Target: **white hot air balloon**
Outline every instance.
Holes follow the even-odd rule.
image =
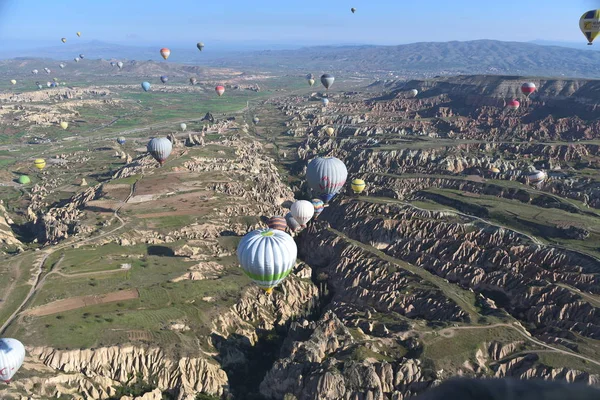
[[[259,229],[251,232],[245,235],[240,242],[237,248],[237,252],[238,260],[245,274],[264,290],[269,293],[285,279],[290,273],[295,265],[297,254],[297,247],[292,237],[283,231],[271,229]]]
[[[172,145],[171,141],[167,138],[154,138],[150,140],[147,146],[147,150],[162,166],[170,154],[172,150]]]
[[[22,365],[25,357],[25,349],[22,343],[16,339],[6,338],[2,338],[0,341],[0,380],[4,382],[9,383],[15,374]]]
[[[181,130],[184,131],[186,130],[187,126],[185,123],[181,123],[180,126]]]
[[[305,226],[310,220],[314,215],[315,208],[311,202],[304,200],[299,200],[293,203],[290,209],[293,217],[301,226]]]
[[[307,182],[310,188],[327,204],[341,189],[345,185],[347,177],[347,169],[344,163],[336,157],[317,157],[309,162],[306,173]]]

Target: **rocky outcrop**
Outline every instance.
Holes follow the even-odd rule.
[[[3,203],[0,199],[0,247],[5,251],[9,251],[11,252],[16,251],[20,252],[23,251],[23,244],[20,240],[16,238],[10,226],[13,222],[6,210]]]

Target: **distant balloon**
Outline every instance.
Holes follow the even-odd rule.
[[[259,123],[260,119],[259,118],[255,116],[253,119],[253,122],[255,125]]]
[[[180,126],[181,130],[184,131],[186,130],[187,126],[185,123],[181,123]]]
[[[119,69],[122,69],[124,65],[123,62],[119,62],[121,61],[117,62],[117,65]]]
[[[111,67],[117,66],[115,65],[117,64],[113,61],[114,62],[110,62]]]
[[[12,85],[16,85],[17,81],[13,79],[11,80],[10,81]]]
[[[521,89],[522,93],[528,98],[534,91],[535,93],[536,88],[535,84],[530,82],[529,82],[522,84]]]
[[[329,99],[327,98],[323,98],[322,101],[322,103],[326,108],[329,103]]]
[[[330,136],[333,136],[335,132],[334,128],[332,127],[328,127],[325,129],[326,133]]]
[[[497,174],[501,172],[499,168],[495,167],[491,167],[493,168],[490,168],[490,172],[493,174]]]
[[[160,53],[163,58],[163,59],[167,60],[170,55],[171,51],[167,48],[162,48],[161,50],[160,48]]]
[[[35,70],[32,70],[33,75],[34,74],[38,74],[39,71],[37,69],[33,69]]]
[[[37,85],[38,89],[42,89],[43,87],[44,86],[38,83]]]
[[[81,37],[81,32],[78,32],[76,33],[78,37]]]
[[[354,8],[351,8],[351,12],[354,13],[356,12],[356,8],[352,7]]]
[[[31,181],[29,177],[30,176],[25,175],[21,175],[20,177],[19,175],[18,181],[19,183],[24,185],[25,184],[29,184]]]
[[[512,100],[508,102],[507,107],[508,109],[513,111],[517,110],[520,106],[520,103],[516,100]]]
[[[204,43],[200,42],[197,43],[197,48],[201,51],[202,51],[204,47]]]
[[[588,41],[588,45],[592,45],[592,44],[595,39],[600,33],[600,9],[595,10],[591,10],[583,14],[579,21],[580,28],[582,32]]]
[[[151,87],[150,83],[145,81],[141,85],[144,91],[149,91]]]
[[[191,85],[195,85],[197,83],[197,79],[195,77],[191,77],[189,80]]]
[[[280,216],[276,216],[272,217],[268,220],[267,225],[270,229],[274,229],[282,231],[285,231],[287,227],[286,219],[284,217]]]
[[[125,144],[126,140],[126,138],[121,136],[122,137],[117,138],[117,142],[120,146],[121,145]]]
[[[80,59],[84,59],[84,55],[82,54],[80,54],[79,57]]]
[[[65,69],[64,68],[66,65],[67,64],[61,63],[60,62],[59,66],[61,69]]]
[[[54,87],[53,88],[58,86],[59,85],[55,82],[51,82],[50,85],[50,87]]]
[[[340,190],[346,184],[347,174],[347,169],[344,163],[336,157],[316,157],[308,163],[306,174],[307,183],[312,190],[327,204]]]
[[[306,78],[307,80],[314,79],[314,75],[311,73],[310,73],[306,75]]]
[[[416,97],[418,94],[419,93],[417,89],[411,89],[409,92],[410,97]]]
[[[47,82],[46,86],[47,84],[47,87],[51,87],[52,86],[52,82]]]
[[[64,129],[62,130],[66,130],[67,129],[69,125],[68,122],[64,121],[60,122],[60,126]]]
[[[315,81],[314,79],[308,79],[308,82],[311,87],[314,85]]]
[[[329,74],[323,74],[320,79],[322,84],[327,90],[331,87],[334,82],[335,79],[334,76],[333,76]]]
[[[318,219],[317,218],[324,209],[324,202],[320,199],[312,199],[311,202],[314,208],[314,219]]]
[[[527,178],[530,184],[538,184],[543,182],[547,177],[546,173],[542,171],[536,170],[532,170],[527,176]]]
[[[292,204],[290,210],[294,218],[301,226],[305,226],[310,220],[314,215],[314,207],[312,203],[308,201],[304,200],[298,200]]]
[[[162,83],[166,83],[168,80],[168,76],[161,76],[160,79]]]
[[[218,86],[216,86],[215,90],[218,95],[218,96],[222,96],[225,91],[225,90],[224,86],[220,85]]]
[[[167,138],[154,138],[147,144],[147,150],[162,166],[170,154],[172,150],[172,145],[171,141]]]
[[[40,158],[34,160],[34,165],[37,169],[42,170],[45,168],[46,164],[45,160]]]
[[[25,357],[25,349],[22,343],[16,339],[6,338],[2,338],[0,341],[0,380],[6,383],[9,383],[13,377],[23,364]]]
[[[301,229],[301,227],[299,223],[294,219],[291,213],[292,212],[288,212],[285,217],[286,222],[290,230],[290,231],[294,232],[300,229]]]
[[[354,179],[351,183],[351,187],[352,189],[355,194],[359,194],[363,192],[365,188],[366,185],[364,180],[360,179]]]
[[[54,77],[56,78],[53,78],[54,83],[55,82],[58,82],[58,78]]]
[[[45,69],[44,67],[44,71],[48,74],[52,73],[51,72],[51,70],[50,69],[46,67]]]
[[[65,38],[61,38],[61,41],[64,43],[66,43],[67,39]]]
[[[279,230],[267,229],[260,229],[251,232],[245,235],[240,242],[237,248],[237,253],[239,262],[245,274],[267,293],[271,293],[274,287],[278,286],[291,272],[295,265],[297,254],[297,248],[296,244],[290,235]]]
[[[80,58],[79,57],[75,57],[74,60],[75,62],[79,62]]]

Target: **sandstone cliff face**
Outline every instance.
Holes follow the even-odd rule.
[[[2,201],[0,201],[0,247],[3,250],[16,251],[20,252],[23,251],[23,244],[20,240],[16,238],[10,226],[13,222],[12,220],[6,211]]]

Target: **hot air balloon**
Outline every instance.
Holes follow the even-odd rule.
[[[43,87],[44,86],[38,83],[37,85],[38,89],[42,89]]]
[[[411,89],[409,92],[410,97],[416,97],[418,94],[419,93],[417,89]]]
[[[302,226],[306,225],[314,215],[314,207],[312,203],[308,201],[304,200],[298,200],[292,204],[290,210],[294,219]]]
[[[151,87],[150,83],[145,81],[141,85],[144,91],[149,91]]]
[[[497,174],[501,172],[499,168],[495,167],[491,167],[493,168],[490,168],[490,173],[495,174]]]
[[[52,86],[52,82],[47,82],[47,87],[51,87]]]
[[[267,225],[270,229],[280,230],[281,231],[285,231],[287,227],[286,219],[284,217],[280,216],[276,216],[272,217],[268,220]]]
[[[123,62],[119,62],[121,61],[117,62],[117,67],[120,69],[122,69],[123,65],[124,65]]]
[[[54,88],[58,86],[59,85],[55,82],[51,82],[50,84],[51,85],[49,86]]]
[[[80,54],[79,57],[80,59],[84,59],[84,55],[82,54]]]
[[[39,71],[37,69],[33,69],[35,70],[32,70],[33,75],[34,74],[38,74]]]
[[[197,43],[197,48],[201,51],[202,51],[204,47],[204,43],[200,42]]]
[[[323,106],[326,107],[327,107],[327,106],[329,103],[329,99],[327,98],[323,98],[322,101]]]
[[[356,9],[357,8],[352,7],[354,8],[351,8],[351,12],[354,13],[355,13]]]
[[[186,130],[187,126],[185,123],[181,123],[180,126],[181,130],[184,131]]]
[[[260,121],[258,117],[255,116],[253,119],[253,122],[255,125],[259,123],[259,121]]]
[[[593,42],[600,32],[600,9],[596,10],[591,10],[583,14],[581,18],[579,23],[581,31],[585,36],[588,41],[588,45],[592,45]]]
[[[529,82],[522,84],[521,89],[522,93],[528,98],[534,91],[535,93],[536,88],[535,84],[530,82]]]
[[[355,194],[359,194],[363,192],[365,188],[366,185],[364,180],[360,179],[353,179],[351,183],[351,187]]]
[[[311,87],[314,85],[315,81],[314,79],[308,79],[308,82]]]
[[[67,129],[69,125],[68,122],[64,121],[62,121],[61,123],[60,121],[60,126],[65,130]]]
[[[79,57],[75,57],[74,60],[74,61],[78,63],[80,59]]]
[[[59,66],[61,69],[65,69],[64,68],[66,65],[67,64],[61,63],[60,62]]]
[[[240,242],[237,248],[237,253],[239,262],[244,272],[260,287],[268,293],[272,292],[273,288],[280,284],[290,273],[295,265],[297,254],[297,247],[291,236],[286,233],[279,230],[267,229],[260,229],[251,232],[245,235]]]
[[[81,37],[81,32],[78,32],[76,33],[78,37]]]
[[[11,81],[10,79],[10,83],[13,85],[16,85],[17,81],[13,79]]]
[[[547,177],[546,173],[542,171],[537,170],[533,170],[527,174],[527,178],[530,184],[538,184],[543,182]]]
[[[15,374],[23,364],[25,356],[25,349],[22,343],[16,339],[8,338],[2,338],[0,341],[0,380],[6,383],[9,383]]]
[[[189,80],[191,85],[195,85],[197,83],[197,79],[195,77],[191,77]]]
[[[334,136],[333,135],[335,131],[333,127],[328,127],[325,129],[326,133],[330,136]]]
[[[222,96],[225,91],[225,90],[224,86],[220,85],[216,86],[215,90],[218,95],[218,96]]]
[[[24,175],[20,175],[18,179],[18,183],[25,185],[25,184],[29,184],[31,181],[29,177],[30,176]]]
[[[46,165],[46,163],[44,159],[35,159],[34,161],[34,165],[37,169],[42,170],[43,170]]]
[[[307,167],[306,176],[307,182],[310,188],[327,204],[340,190],[345,184],[347,177],[347,170],[345,164],[337,158],[333,157],[317,157],[310,161]]]
[[[53,78],[54,83],[55,82],[58,82],[58,78],[54,77],[56,78]]]
[[[126,141],[126,138],[121,136],[117,138],[117,143],[120,145],[124,145]]]
[[[172,145],[171,141],[167,138],[154,138],[147,144],[147,150],[162,166],[170,154],[172,150]]]
[[[160,49],[160,54],[163,58],[163,59],[167,60],[170,55],[171,52],[170,51],[168,48],[164,48]]]
[[[520,103],[516,100],[512,100],[508,102],[507,107],[508,109],[513,111],[517,110],[520,106]]]
[[[114,62],[110,62],[111,67],[117,66],[115,65],[117,64],[113,61]]]
[[[311,202],[314,208],[314,219],[317,219],[320,214],[324,209],[324,202],[320,199],[312,199]]]
[[[44,67],[44,71],[48,74],[52,73],[51,72],[51,70],[50,69],[46,67],[45,69]]]
[[[161,76],[160,79],[162,83],[166,83],[168,80],[168,76]]]
[[[64,43],[66,43],[67,39],[65,38],[61,38],[61,41]]]
[[[290,231],[294,232],[300,229],[301,229],[301,227],[299,223],[294,219],[291,213],[292,212],[288,212],[285,217],[286,222],[290,230]]]
[[[329,74],[323,74],[320,79],[323,85],[327,90],[331,87],[334,82],[335,79],[334,76],[333,76]]]

